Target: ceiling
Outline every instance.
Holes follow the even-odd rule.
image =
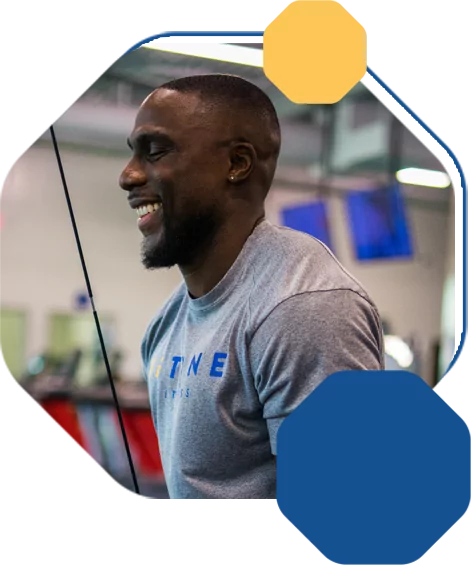
[[[140,104],[145,96],[162,83],[181,77],[213,73],[237,74],[261,88],[272,100],[281,119],[309,119],[312,114],[313,107],[293,104],[267,79],[261,68],[235,64],[195,57],[186,56],[143,48],[139,48],[123,56],[111,67],[93,87],[97,89],[112,89],[117,80],[133,85],[132,103]]]
[[[439,170],[444,169],[433,155],[405,128],[391,117],[391,113],[359,82],[339,103],[332,105],[300,105],[289,101],[265,75],[262,68],[241,65],[159,51],[142,47],[126,54],[113,64],[79,100],[58,121],[55,126],[59,138],[67,144],[99,148],[109,151],[127,152],[126,139],[132,127],[137,109],[146,96],[162,83],[178,77],[210,73],[222,73],[237,74],[259,86],[271,99],[279,116],[282,132],[282,149],[279,162],[281,176],[301,179],[300,183],[319,182],[319,176],[354,177],[376,181],[390,178],[391,171],[410,166]],[[395,144],[391,146],[391,123],[395,123]],[[323,128],[327,118],[331,120],[332,128]],[[262,44],[253,44],[253,48],[260,48]]]

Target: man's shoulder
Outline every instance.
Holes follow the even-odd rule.
[[[264,349],[268,343],[277,344],[281,341],[288,343],[295,349],[308,343],[315,348],[323,347],[326,352],[340,340],[346,343],[359,337],[366,340],[381,364],[382,343],[380,315],[376,306],[364,287],[344,267],[324,244],[312,236],[281,226],[270,226],[266,233],[266,252],[259,254],[262,266],[254,267],[253,283],[249,306],[250,317],[249,338],[255,352],[263,356]]]
[[[319,291],[324,292],[332,290],[351,290],[371,302],[366,290],[361,284],[340,262],[326,245],[311,235],[282,226],[267,223],[264,241],[260,247],[259,259],[254,266],[257,294],[266,292],[267,298],[271,296],[270,302],[281,302],[292,296]]]

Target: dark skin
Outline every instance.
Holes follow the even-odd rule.
[[[134,128],[128,141],[134,155],[120,176],[120,187],[127,191],[131,206],[136,207],[160,201],[163,206],[138,223],[143,235],[143,261],[147,268],[169,267],[177,264],[181,271],[191,297],[198,298],[212,290],[230,269],[252,231],[264,217],[264,199],[276,167],[276,143],[259,126],[242,115],[243,109],[222,109],[205,103],[199,94],[158,89],[145,100],[138,113]]]

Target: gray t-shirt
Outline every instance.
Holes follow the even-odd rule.
[[[150,323],[142,343],[142,356],[153,418],[159,441],[164,474],[171,498],[276,498],[276,434],[281,423],[329,374],[344,370],[383,370],[383,341],[380,319],[376,308],[358,282],[343,268],[326,247],[316,239],[303,233],[273,225],[265,219],[256,227],[233,265],[217,286],[201,298],[191,299],[184,282]]]

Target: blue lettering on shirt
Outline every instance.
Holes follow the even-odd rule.
[[[174,379],[176,371],[179,363],[183,360],[183,357],[177,356],[175,356],[171,359],[173,360],[173,364],[170,376],[170,378]]]
[[[196,360],[196,356],[193,356],[189,367],[188,370],[187,376],[190,376],[190,372],[193,368],[193,372],[196,377],[201,359],[203,354],[201,352]]]
[[[227,353],[216,352],[214,355],[213,361],[210,374],[211,377],[222,377],[223,375],[222,369],[224,368],[224,361],[227,357]]]

